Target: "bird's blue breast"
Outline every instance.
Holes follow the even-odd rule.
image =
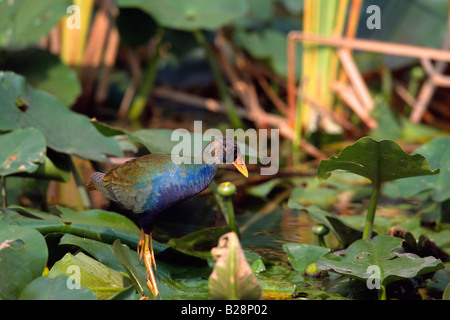
[[[203,191],[211,182],[217,170],[217,166],[213,165],[202,164],[194,165],[181,164],[179,165],[171,165],[162,172],[154,174],[151,183],[151,190],[145,203],[142,208],[144,212],[157,213],[181,201],[191,197]]]

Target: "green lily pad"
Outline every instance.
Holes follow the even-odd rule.
[[[220,28],[238,18],[244,16],[247,10],[247,2],[238,0],[217,0],[213,1],[203,0],[194,0],[186,1],[170,0],[154,2],[150,2],[143,0],[117,0],[118,7],[133,7],[141,9],[149,14],[161,25],[168,28],[190,31],[201,29],[210,30],[215,30]]]
[[[418,276],[444,268],[444,266],[440,260],[430,256],[422,258],[414,254],[405,254],[393,252],[400,248],[403,239],[389,236],[379,235],[370,240],[358,240],[348,247],[343,258],[339,259],[333,254],[326,255],[316,262],[317,267],[323,270],[329,270],[362,280],[367,280],[373,277],[375,273],[368,267],[378,268],[379,272],[377,275],[382,286],[385,286],[395,281],[406,278],[410,278]]]
[[[18,298],[20,294],[27,284],[37,277],[41,276],[47,262],[48,254],[47,246],[44,237],[37,231],[31,228],[8,224],[2,219],[0,222],[0,299],[9,300]]]
[[[66,13],[67,7],[73,3],[68,0],[43,0],[37,2],[33,0],[17,0],[13,1],[0,1],[0,48],[16,49],[38,43],[42,37],[46,36],[54,26],[58,24],[60,20]]]
[[[65,234],[60,240],[59,245],[71,245],[76,246],[82,249],[88,253],[101,263],[114,270],[119,271],[125,271],[120,263],[115,256],[111,245],[106,243],[69,234]]]
[[[136,257],[134,253],[131,253],[127,247],[121,244],[120,240],[116,240],[112,245],[112,249],[115,256],[127,273],[131,281],[137,292],[148,297],[152,296],[150,291],[146,283],[145,276],[146,278],[145,268],[141,268],[137,265],[140,263],[136,261]]]
[[[63,103],[65,106],[70,107],[74,103],[81,92],[81,85],[76,71],[63,63],[58,56],[52,54],[47,51],[34,48],[26,50],[7,52],[4,58],[0,64],[0,68],[4,70],[9,70],[22,75],[27,79],[28,83],[36,89],[50,93]]]
[[[442,202],[450,198],[450,137],[442,137],[433,140],[417,148],[414,153],[421,154],[427,158],[430,164],[431,168],[441,168],[439,174],[431,176],[413,177],[392,182],[385,185],[384,190],[384,194],[394,197],[412,198],[420,194],[426,193],[429,197],[430,195],[435,202]]]
[[[44,136],[37,130],[32,128],[13,130],[12,132],[0,135],[0,145],[2,146],[0,150],[0,176],[4,176],[15,173],[36,171],[39,163],[43,163],[45,158],[46,146]]]
[[[96,295],[99,299],[104,300],[121,291],[131,284],[128,278],[126,278],[120,273],[106,266],[81,252],[80,252],[75,255],[68,253],[60,260],[55,263],[51,269],[48,275],[49,278],[55,278],[62,274],[69,276],[67,283],[68,286],[73,289],[77,289],[87,285]]]
[[[81,287],[78,289],[70,289],[67,284],[67,283],[71,281],[69,277],[65,275],[60,275],[54,278],[42,277],[37,278],[28,284],[19,297],[20,300],[97,300],[97,297],[91,289],[87,287]]]
[[[288,257],[290,263],[295,270],[299,272],[304,273],[306,268],[312,263],[316,262],[318,260],[324,255],[329,252],[329,249],[324,247],[314,245],[304,244],[291,243],[287,243],[282,246]]]
[[[369,137],[364,137],[353,144],[343,149],[337,157],[333,156],[328,160],[321,161],[318,170],[318,178],[324,182],[330,176],[332,171],[337,170],[341,170],[353,173],[367,178],[375,184],[381,184],[385,182],[410,177],[428,175],[434,175],[439,173],[439,169],[431,171],[430,166],[425,157],[419,154],[410,155],[403,151],[399,145],[393,141],[387,140],[377,141]]]
[[[98,161],[108,161],[107,155],[119,156],[123,155],[118,143],[113,137],[106,137],[97,130],[86,116],[74,112],[69,109],[61,102],[53,96],[45,92],[33,88],[27,84],[24,77],[10,72],[0,72],[0,114],[0,130],[4,131],[27,127],[32,127],[39,130],[45,137],[47,146],[58,152]]]
[[[36,217],[32,218],[17,214],[9,217],[10,221],[17,224],[34,228],[43,234],[56,233],[68,233],[79,236],[112,244],[116,239],[120,239],[128,245],[135,247],[140,237],[140,230],[133,222],[124,216],[113,212],[96,209],[84,211],[78,211],[58,206],[58,214],[53,214],[35,209],[27,208],[23,208],[19,206],[10,206],[9,209]]]

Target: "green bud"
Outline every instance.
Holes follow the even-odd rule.
[[[329,233],[329,229],[325,226],[321,224],[320,224],[312,227],[312,232],[316,235],[320,236],[324,236],[328,234]]]
[[[231,197],[236,191],[236,187],[233,183],[229,182],[222,182],[218,187],[218,191],[219,195],[226,197]]]

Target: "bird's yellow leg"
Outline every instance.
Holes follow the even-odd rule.
[[[151,233],[150,235],[144,233],[143,255],[148,277],[147,280],[147,284],[151,291],[154,296],[155,296],[159,295],[159,291],[157,287],[156,281],[153,269],[154,266],[156,270],[156,264],[153,250]]]

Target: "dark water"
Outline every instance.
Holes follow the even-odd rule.
[[[240,238],[243,248],[253,252],[271,261],[286,261],[286,255],[282,248],[284,243],[307,243],[314,244],[315,240],[311,230],[313,223],[307,214],[294,211],[286,207],[285,203],[272,212],[262,213],[258,211],[266,203],[260,199],[248,198],[244,207],[243,202],[235,203],[235,212],[237,224],[240,230]],[[157,225],[153,234],[156,241],[166,242],[171,238],[178,238],[188,234],[205,228],[226,226],[226,222],[213,196],[209,194],[195,197],[171,208],[163,216]]]

